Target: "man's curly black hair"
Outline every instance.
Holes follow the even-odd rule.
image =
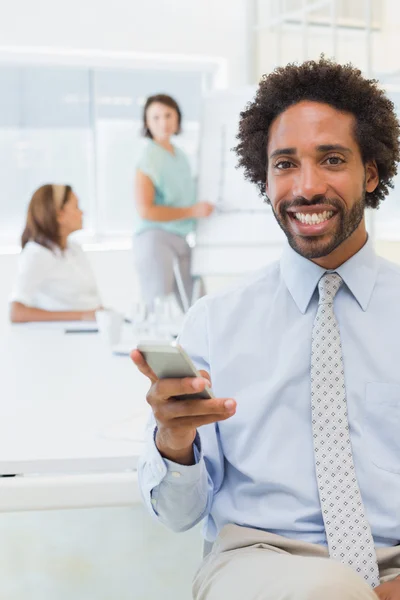
[[[361,71],[349,64],[341,65],[322,56],[318,61],[307,61],[299,65],[293,64],[277,68],[269,74],[262,77],[254,101],[248,104],[242,113],[237,138],[239,142],[235,149],[239,158],[238,167],[244,167],[245,177],[259,187],[262,196],[266,196],[265,188],[267,173],[267,149],[269,128],[276,117],[292,105],[304,100],[316,101],[328,104],[341,111],[353,114],[356,120],[355,134],[364,164],[370,160],[375,160],[378,168],[379,184],[373,192],[366,194],[366,207],[377,208],[393,186],[393,179],[397,172],[397,163],[400,159],[399,142],[399,122],[394,109],[394,105],[379,87],[376,80],[363,78]]]

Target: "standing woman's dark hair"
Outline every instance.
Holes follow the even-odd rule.
[[[153,136],[147,126],[146,117],[147,111],[151,104],[156,103],[160,103],[173,109],[177,112],[178,118],[178,128],[175,134],[181,133],[181,128],[182,114],[180,108],[178,104],[171,96],[164,94],[159,94],[148,97],[143,109],[143,127],[142,132],[144,137],[147,137],[153,139]]]
[[[52,185],[48,184],[42,186],[35,191],[28,206],[27,218],[25,227],[21,239],[22,248],[24,248],[29,241],[33,241],[51,250],[56,246],[60,247],[60,230],[57,216],[57,212],[64,207],[70,196],[72,189],[70,185]]]

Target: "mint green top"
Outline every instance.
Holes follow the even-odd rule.
[[[136,167],[151,179],[155,189],[154,204],[171,207],[190,207],[196,203],[194,182],[192,177],[188,160],[182,150],[174,145],[174,155],[152,140],[148,141]],[[164,222],[142,219],[136,211],[134,229],[135,235],[149,229],[161,229],[180,236],[185,237],[195,229],[196,219],[184,219]]]

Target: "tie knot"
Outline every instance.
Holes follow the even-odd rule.
[[[335,273],[325,273],[320,280],[318,285],[319,293],[319,304],[333,304],[334,299],[343,282],[342,279],[338,273],[334,272]]]

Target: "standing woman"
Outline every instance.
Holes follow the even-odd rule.
[[[171,137],[181,131],[181,111],[175,100],[168,95],[160,94],[148,98],[145,104],[143,114],[143,133],[148,140],[138,164],[135,183],[136,220],[134,242],[136,265],[144,301],[151,306],[155,298],[168,295],[174,291],[180,304],[181,302],[174,274],[174,263],[178,265],[187,298],[191,301],[193,288],[191,272],[191,249],[186,240],[187,235],[195,229],[197,219],[207,217],[212,213],[214,206],[207,202],[196,202],[194,182],[190,170],[188,159],[183,151],[171,143]]]
[[[19,259],[18,272],[11,298],[10,317],[12,322],[72,320],[94,320],[96,311],[101,303],[92,269],[81,247],[68,239],[70,234],[82,228],[82,216],[77,197],[69,185],[48,185],[42,186],[35,191],[29,204],[26,224],[22,237],[22,249]]]

